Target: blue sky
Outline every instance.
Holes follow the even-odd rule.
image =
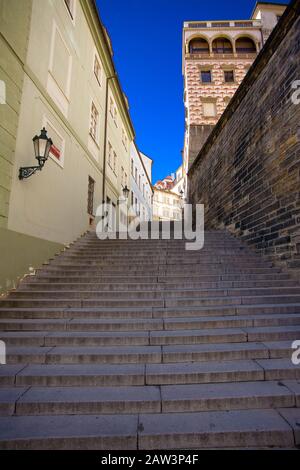
[[[97,0],[100,15],[112,39],[115,64],[124,91],[128,97],[130,105],[130,111],[136,133],[136,139],[139,149],[154,159],[153,174],[153,182],[175,171],[181,163],[181,151],[183,147],[184,131],[183,83],[182,78],[182,26],[184,21],[195,20],[249,19],[255,4],[255,0],[215,0],[211,1],[193,0]]]

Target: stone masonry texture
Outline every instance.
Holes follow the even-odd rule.
[[[295,0],[288,9],[261,52],[235,96],[198,155],[189,172],[189,203],[204,203],[206,229],[226,229],[274,262],[298,274],[300,270],[300,105],[293,101],[292,97],[295,92],[293,85],[295,81],[300,80],[300,1]]]

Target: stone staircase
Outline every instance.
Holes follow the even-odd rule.
[[[94,233],[89,233],[32,276],[27,277],[18,289],[0,301],[0,338],[7,344],[7,365],[0,365],[0,449],[162,449],[241,448],[293,448],[300,445],[300,367],[292,364],[292,342],[300,339],[300,283],[261,258],[225,232],[206,232],[205,247],[199,252],[185,250],[185,242],[176,240],[99,241]]]

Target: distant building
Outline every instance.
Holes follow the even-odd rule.
[[[152,201],[153,197],[152,180],[152,159],[139,151],[135,142],[132,142],[130,147],[131,167],[131,181],[130,204],[134,209],[135,215],[142,221],[152,221]]]
[[[174,177],[172,176],[168,176],[161,180],[157,181],[156,185],[155,183],[155,188],[165,190],[170,190],[173,188],[174,184]]]
[[[161,189],[154,186],[153,211],[153,220],[157,221],[182,220],[182,198],[175,193],[169,190]]]
[[[177,194],[178,195],[182,198],[186,197],[185,196],[185,180],[183,170],[183,166],[181,165],[177,170],[175,176],[175,180],[173,181],[173,185],[172,192]]]
[[[257,2],[250,20],[207,21],[203,20],[185,22],[183,32],[183,65],[184,87],[185,123],[184,154],[184,173],[186,173],[227,106],[232,97],[243,80],[249,69],[285,10],[287,5],[262,2]]]

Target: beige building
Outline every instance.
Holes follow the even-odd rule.
[[[130,145],[134,138],[134,131],[129,113],[128,102],[121,88],[114,65],[112,47],[109,37],[99,18],[94,0],[0,0],[0,80],[1,86],[0,125],[0,247],[3,254],[0,271],[0,290],[13,286],[17,278],[27,272],[29,266],[35,267],[95,225],[95,210],[104,201],[112,202],[118,211],[118,199],[126,185],[130,187]],[[44,126],[52,142],[49,157],[42,170],[25,179],[19,179],[19,168],[36,165],[32,139]]]
[[[153,221],[159,221],[182,220],[182,198],[177,194],[169,190],[160,189],[154,186],[153,211]]]
[[[184,86],[185,123],[184,156],[184,171],[185,175],[237,89],[281,16],[286,9],[286,5],[262,2],[258,2],[255,6],[253,14],[249,20],[207,21],[192,21],[184,23],[183,36],[183,64]]]
[[[142,221],[152,221],[152,201],[153,197],[152,178],[152,160],[144,154],[140,152],[135,142],[132,142],[130,151],[131,159],[131,180],[130,205],[134,212],[133,217],[137,217]]]

